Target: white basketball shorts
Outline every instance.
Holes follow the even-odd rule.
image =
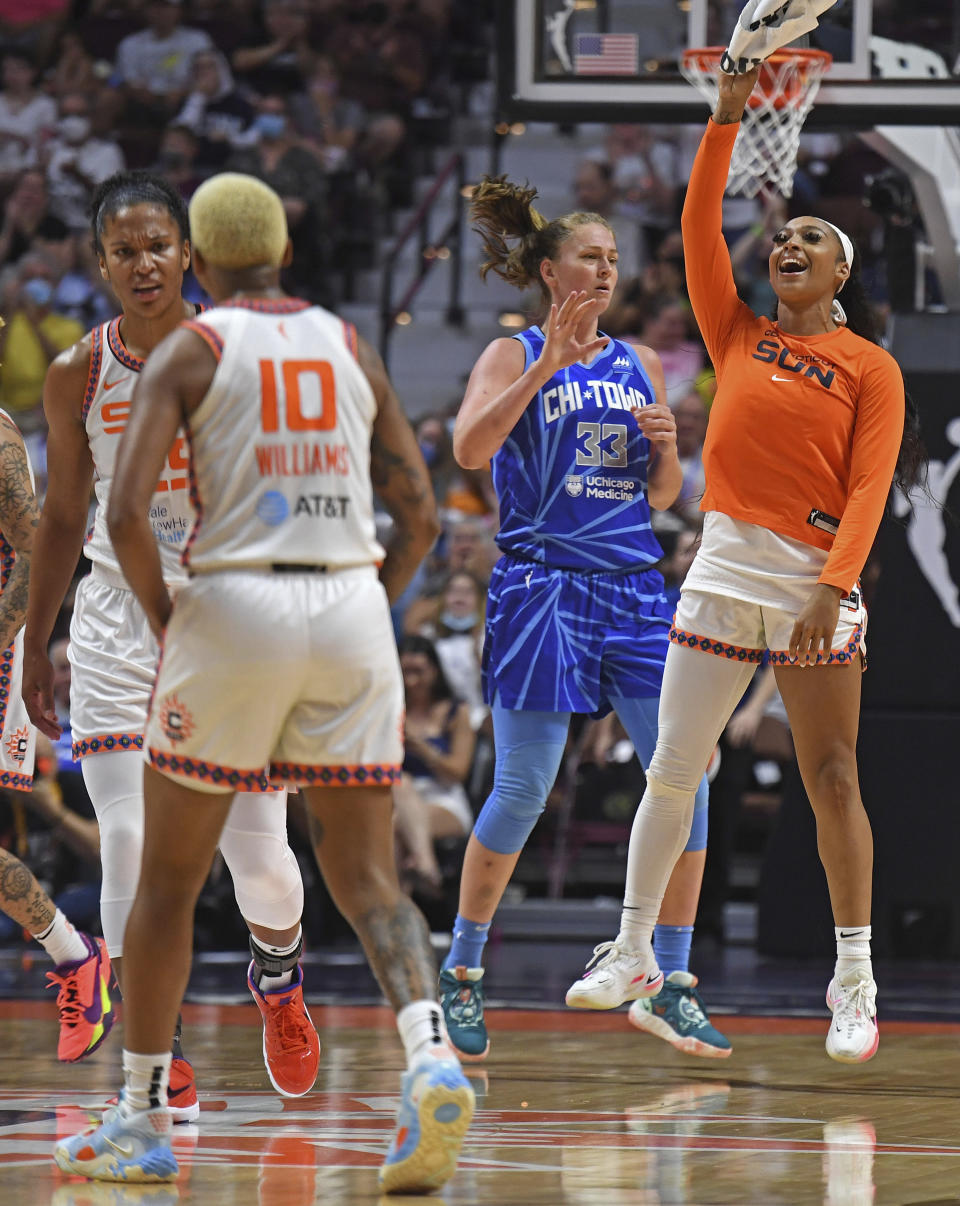
[[[164,639],[160,666],[146,731],[148,758],[157,770],[202,791],[255,790],[265,767],[273,781],[309,786],[389,785],[399,780],[402,757],[403,687],[387,598],[373,565],[327,573],[229,571],[196,576],[179,594]]]
[[[150,698],[155,680],[159,649],[140,604],[120,574],[95,564],[90,574],[78,586],[70,629],[69,659],[71,663],[71,685],[70,708],[74,759],[95,753],[141,748]]]
[[[683,589],[670,632],[671,643],[747,663],[761,663],[765,651],[769,651],[769,662],[774,665],[790,665],[789,641],[797,616],[797,612],[704,591]],[[818,651],[817,664],[850,664],[859,653],[866,662],[865,639],[867,616],[861,593],[858,586],[841,600],[838,624],[834,634],[831,653],[826,658]]]

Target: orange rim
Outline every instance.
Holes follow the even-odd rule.
[[[833,61],[829,52],[813,49],[783,48],[775,51],[762,63],[755,92],[747,102],[752,109],[771,103],[777,109],[792,103],[805,92],[811,70],[816,68],[815,77],[818,81]],[[694,68],[705,75],[719,70],[719,63],[725,47],[707,47],[684,50],[682,58],[684,65]],[[793,63],[797,69],[796,74],[777,86],[773,68]],[[780,87],[779,95],[772,95],[776,86]]]

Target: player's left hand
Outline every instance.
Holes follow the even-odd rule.
[[[789,652],[794,663],[803,666],[816,664],[818,653],[822,650],[824,662],[829,657],[839,617],[839,604],[842,593],[841,589],[824,584],[817,584],[802,608],[794,625],[789,642]]]
[[[660,455],[676,450],[676,421],[667,403],[655,402],[649,405],[634,408],[632,412],[641,431],[656,448]]]

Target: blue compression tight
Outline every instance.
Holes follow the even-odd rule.
[[[571,713],[510,711],[495,701],[492,709],[496,754],[496,762],[493,788],[474,826],[474,835],[483,846],[499,854],[512,854],[521,850],[540,816],[559,770],[567,738]],[[615,699],[611,700],[644,768],[648,765],[656,744],[658,699],[653,697],[639,700]],[[703,850],[707,843],[707,784],[705,776],[697,789],[692,827],[685,851]]]

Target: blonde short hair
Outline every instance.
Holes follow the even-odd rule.
[[[274,190],[257,178],[239,173],[220,173],[206,180],[195,192],[189,204],[190,229],[193,246],[214,267],[233,270],[263,265],[280,268],[288,241],[287,223],[281,200]]]

